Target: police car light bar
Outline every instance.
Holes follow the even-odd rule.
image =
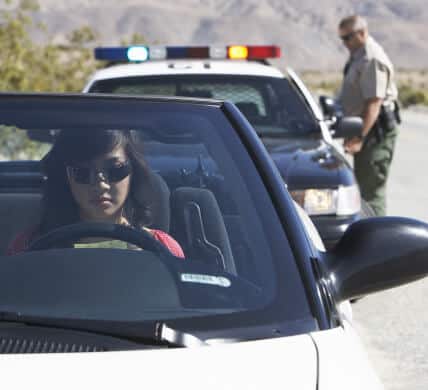
[[[270,58],[276,58],[280,57],[280,48],[276,46],[205,46],[153,46],[133,45],[135,46],[115,47],[99,47],[94,49],[95,59],[116,62],[143,62],[149,60],[174,59],[236,59],[259,60]]]

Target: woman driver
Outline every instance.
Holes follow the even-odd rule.
[[[147,228],[151,221],[149,177],[150,173],[139,149],[133,132],[114,130],[79,130],[77,131],[62,131],[57,138],[53,147],[43,161],[44,171],[48,178],[43,197],[43,213],[40,225],[18,235],[9,246],[7,253],[12,254],[26,250],[33,240],[58,227],[81,222],[103,222],[127,225],[148,231],[156,239],[167,247],[174,256],[184,257],[181,247],[172,237],[162,231]],[[141,195],[141,189],[143,189],[145,200]]]

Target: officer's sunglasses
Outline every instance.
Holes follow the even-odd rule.
[[[340,39],[344,42],[346,42],[350,40],[358,31],[357,29],[357,31],[353,31],[347,34],[343,35],[340,36]]]
[[[105,181],[109,183],[115,183],[120,181],[124,179],[131,174],[132,170],[132,166],[129,160],[123,163],[112,165],[108,165],[102,169],[98,170],[92,167],[67,166],[67,170],[69,174],[74,181],[79,184],[89,184],[96,181],[97,175],[102,174],[101,180]]]

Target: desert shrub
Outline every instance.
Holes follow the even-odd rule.
[[[71,32],[61,45],[53,44],[49,38],[45,26],[34,22],[33,16],[38,10],[38,3],[33,0],[3,0],[3,5],[0,12],[0,64],[0,91],[53,91],[57,92],[72,91],[80,91],[87,77],[96,69],[96,64],[92,57],[92,49],[88,46],[93,44],[97,36],[89,26],[83,26]],[[32,36],[35,31],[43,35],[45,44],[40,44],[34,41]]]
[[[428,105],[428,95],[425,90],[413,87],[407,84],[399,85],[399,99],[404,108],[412,105]]]
[[[81,91],[88,77],[99,67],[105,64],[95,62],[92,51],[97,39],[97,33],[88,26],[82,26],[70,32],[61,44],[54,43],[48,34],[46,26],[34,22],[35,16],[40,8],[36,0],[0,0],[0,91],[63,92],[76,92]],[[46,145],[29,140],[25,132],[13,128],[0,126],[0,159],[31,158],[39,158],[48,149]],[[134,34],[129,40],[123,39],[122,42],[141,43],[145,40],[140,34]],[[36,42],[32,37],[38,34],[43,37],[38,40],[45,43]]]

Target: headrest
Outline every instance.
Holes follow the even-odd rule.
[[[152,223],[149,227],[154,229],[158,229],[169,233],[170,223],[170,191],[168,186],[160,174],[151,171],[150,174],[148,185],[150,189],[150,204],[152,216]],[[136,191],[136,196],[147,200],[147,193],[146,195],[147,188],[141,188],[141,191]]]

